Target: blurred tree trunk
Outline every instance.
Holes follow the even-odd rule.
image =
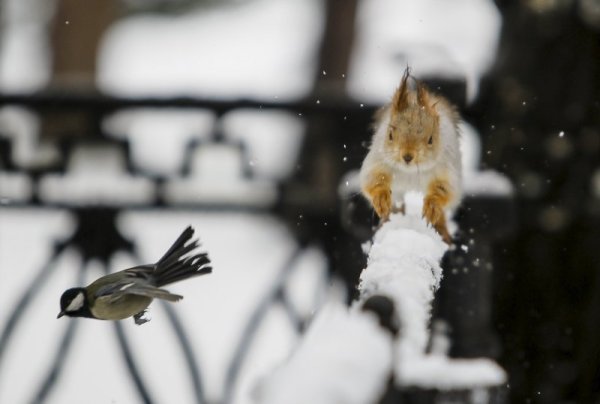
[[[307,233],[299,236],[320,239],[328,257],[330,269],[344,278],[349,288],[353,288],[361,268],[363,257],[359,246],[348,244],[352,241],[342,228],[338,207],[339,199],[337,194],[338,184],[348,168],[348,163],[339,158],[340,151],[345,143],[349,145],[359,137],[351,129],[360,130],[361,125],[356,124],[349,128],[346,120],[335,121],[319,114],[306,116],[307,126],[306,136],[300,155],[299,164],[294,183],[290,185],[289,194],[298,211],[292,214],[296,216],[301,215],[309,224]],[[313,90],[309,100],[316,102],[320,99],[330,99],[344,100],[346,96],[346,74],[352,53],[358,0],[325,0],[324,27],[315,75]]]
[[[89,90],[95,88],[96,59],[100,41],[107,27],[117,18],[119,7],[117,0],[58,0],[55,17],[51,30],[51,43],[53,59],[53,66],[51,87],[64,87],[71,89]]]
[[[326,0],[326,12],[324,29],[319,56],[319,68],[316,73],[314,92],[318,94],[326,91],[329,95],[344,97],[345,93],[345,78],[352,52],[358,0]]]
[[[352,48],[357,0],[325,0],[326,6],[325,22],[315,75],[314,87],[310,98],[316,101],[320,98],[345,98],[345,75],[349,62]],[[310,200],[316,194],[320,200],[319,206],[335,207],[336,199],[337,180],[340,174],[340,164],[336,160],[332,147],[335,139],[331,138],[331,133],[337,133],[317,116],[308,116],[308,124],[307,135],[300,158],[302,168],[298,174],[298,179],[316,188],[311,193],[304,193]]]
[[[95,92],[97,56],[100,42],[104,33],[108,27],[119,15],[119,2],[115,0],[57,0],[55,16],[51,26],[51,34],[52,74],[48,90],[58,93],[67,92]],[[65,137],[88,135],[85,131],[90,127],[89,122],[92,118],[86,114],[73,111],[67,112],[44,114],[41,121],[41,131],[43,140],[54,140]]]

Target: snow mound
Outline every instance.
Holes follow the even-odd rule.
[[[322,404],[339,403],[354,404],[373,403],[384,393],[391,370],[392,362],[392,336],[379,326],[376,316],[356,309],[349,309],[340,302],[329,302],[319,313],[310,327],[301,343],[288,361],[280,367],[257,388],[256,395],[259,403],[264,404]]]

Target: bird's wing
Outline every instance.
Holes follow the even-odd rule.
[[[134,295],[143,296],[147,297],[154,298],[175,302],[181,300],[183,296],[171,293],[169,291],[149,285],[137,284],[131,284],[131,286],[125,285],[126,289],[112,294],[110,300],[113,301],[118,299],[125,295]]]
[[[129,278],[124,278],[124,279],[117,281],[98,289],[95,295],[98,297],[108,296],[111,303],[114,302],[127,295],[135,295],[166,300],[173,302],[183,299],[183,296],[171,293],[164,289],[158,288],[141,279]]]

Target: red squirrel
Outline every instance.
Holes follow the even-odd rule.
[[[370,149],[363,162],[360,173],[361,188],[364,195],[371,203],[375,211],[382,221],[387,220],[395,205],[403,212],[404,194],[408,191],[418,191],[424,195],[422,215],[436,230],[447,244],[451,244],[451,237],[446,226],[446,212],[457,207],[462,197],[461,158],[459,143],[458,123],[460,118],[456,108],[444,98],[429,91],[424,84],[415,79],[415,89],[409,88],[408,80],[411,76],[408,67],[402,77],[401,82],[390,103],[381,109],[375,116],[375,128]]]

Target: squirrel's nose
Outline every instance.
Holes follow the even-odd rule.
[[[403,155],[403,158],[404,160],[407,164],[411,162],[413,158],[413,155],[409,153],[407,153]]]

